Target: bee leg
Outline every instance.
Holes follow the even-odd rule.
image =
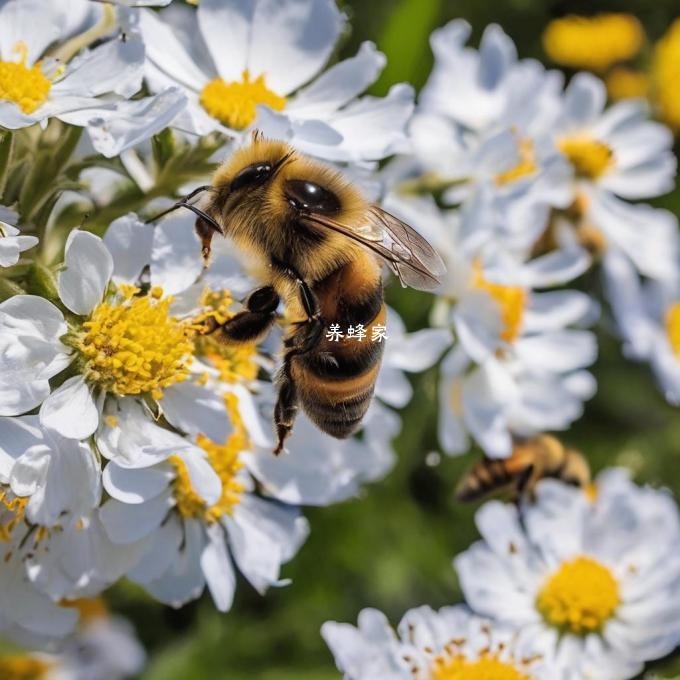
[[[282,369],[278,378],[279,388],[278,397],[274,411],[274,419],[277,431],[278,443],[273,453],[278,456],[283,450],[284,444],[292,429],[298,408],[297,401],[297,389],[292,377],[291,370],[291,364],[295,350],[292,350],[285,355]]]
[[[276,312],[280,299],[273,287],[267,286],[254,291],[245,302],[247,310],[239,313],[220,326],[212,319],[212,327],[208,328],[208,333],[219,331],[218,338],[226,344],[234,344],[250,342],[256,342],[267,334],[276,319]]]
[[[530,464],[523,470],[518,478],[516,485],[517,497],[517,501],[519,502],[526,492],[529,494],[531,500],[534,500],[533,495],[533,489],[535,485],[532,483],[532,479],[534,471],[534,464]]]

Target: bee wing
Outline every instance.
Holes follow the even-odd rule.
[[[363,245],[384,259],[403,285],[426,291],[436,290],[446,269],[440,257],[428,242],[407,224],[375,205],[368,210],[366,222],[355,228],[342,224],[325,215],[309,214],[304,217],[314,223],[341,233]]]

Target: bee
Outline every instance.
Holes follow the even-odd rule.
[[[386,310],[383,298],[382,263],[386,262],[403,284],[422,290],[435,290],[446,267],[428,242],[406,224],[365,199],[360,191],[337,170],[304,156],[282,141],[267,140],[255,133],[250,144],[239,149],[216,171],[210,186],[202,187],[171,208],[186,207],[198,214],[196,228],[203,245],[204,259],[209,259],[212,236],[217,233],[230,238],[244,256],[244,265],[261,286],[246,298],[245,309],[222,325],[208,329],[226,343],[249,343],[262,341],[274,324],[282,300],[287,320],[282,365],[277,377],[278,395],[273,415],[278,439],[275,454],[281,453],[300,406],[319,429],[337,438],[346,438],[357,431],[371,401],[385,343],[370,341],[376,327],[385,325]],[[330,325],[362,327],[367,335],[359,341],[356,337],[328,338],[325,330]],[[199,207],[190,201],[200,193],[209,198]]]
[[[511,456],[505,459],[496,459],[484,458],[475,464],[472,468],[461,480],[456,490],[456,499],[460,501],[474,501],[509,486],[518,498],[527,493],[531,496],[538,481],[544,478],[555,478],[578,487],[585,488],[589,485],[591,477],[588,463],[582,454],[573,449],[567,448],[553,436],[543,434],[515,444]]]

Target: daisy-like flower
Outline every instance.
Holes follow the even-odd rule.
[[[308,525],[296,508],[256,494],[252,461],[255,455],[250,448],[247,432],[238,412],[235,398],[228,397],[233,433],[220,445],[200,435],[193,443],[147,422],[144,429],[145,443],[143,448],[121,441],[140,414],[121,412],[116,416],[116,425],[99,438],[102,454],[112,457],[104,472],[104,485],[111,498],[100,510],[101,518],[112,541],[125,546],[141,541],[144,547],[140,562],[128,573],[129,577],[142,585],[159,600],[173,606],[179,606],[199,596],[207,583],[217,609],[225,612],[231,607],[236,583],[234,564],[260,593],[273,585],[280,585],[279,572],[281,565],[293,557],[308,534]],[[162,461],[148,467],[149,453],[156,453]]]
[[[541,678],[555,680],[555,669],[547,666],[535,643],[521,636],[516,630],[474,615],[464,606],[444,607],[438,611],[423,606],[408,611],[402,619],[395,634],[383,613],[373,609],[365,609],[359,615],[358,626],[327,621],[322,628],[322,635],[333,653],[338,668],[347,680],[461,680],[488,678],[495,680],[531,680]]]
[[[0,206],[0,267],[9,267],[14,265],[19,261],[20,253],[34,247],[38,242],[38,238],[34,236],[20,234],[20,230],[7,222],[8,219],[14,221],[15,216],[11,211]]]
[[[3,27],[0,43],[0,126],[11,129],[23,128],[55,117],[77,126],[87,127],[95,148],[105,155],[112,156],[163,129],[182,109],[186,103],[183,94],[177,89],[166,91],[157,96],[136,101],[126,101],[141,88],[144,59],[144,48],[137,32],[129,26],[124,39],[115,37],[90,50],[81,50],[99,37],[110,35],[117,25],[115,11],[108,5],[97,6],[85,0],[57,3],[46,0],[3,0],[0,4],[0,23]]]
[[[388,209],[416,224],[447,261],[447,274],[434,310],[434,324],[453,328],[457,342],[443,361],[440,388],[440,441],[445,451],[454,454],[467,452],[470,434],[491,457],[510,456],[513,434],[528,436],[544,430],[564,429],[581,414],[583,401],[593,395],[594,381],[583,369],[594,361],[596,353],[595,337],[589,331],[571,328],[591,321],[596,310],[589,296],[577,291],[547,289],[571,281],[588,267],[589,260],[580,249],[563,249],[523,262],[502,252],[477,247],[474,240],[459,238],[460,223],[455,214],[442,213],[430,199],[407,199],[391,196],[388,201]]]
[[[96,432],[107,399],[149,400],[175,427],[192,434],[200,433],[222,442],[228,434],[228,420],[222,398],[203,385],[191,368],[195,349],[191,319],[176,317],[172,312],[173,295],[190,287],[201,272],[200,243],[187,216],[172,217],[155,227],[142,224],[132,215],[113,222],[104,241],[90,233],[72,230],[66,245],[64,265],[57,282],[60,301],[68,315],[48,300],[32,295],[16,295],[0,305],[1,348],[0,415],[19,415],[39,406],[41,423],[67,437],[81,440]],[[72,373],[53,391],[48,381],[60,375],[67,366]],[[134,285],[147,265],[151,270],[144,290]]]
[[[632,205],[625,201],[656,197],[669,191],[674,187],[676,161],[671,149],[673,140],[670,131],[662,125],[647,120],[645,103],[636,99],[619,102],[605,111],[606,91],[603,82],[588,74],[578,74],[570,83],[565,92],[562,106],[557,117],[550,125],[556,145],[574,169],[572,204],[566,214],[566,222],[571,223],[582,241],[598,252],[621,251],[628,257],[642,274],[655,278],[667,278],[675,273],[680,250],[677,221],[671,213],[644,205]]]
[[[563,669],[565,678],[607,678],[613,680],[632,678],[640,672],[645,661],[665,656],[680,642],[679,611],[677,586],[680,570],[679,516],[674,500],[666,493],[633,485],[623,471],[612,470],[598,478],[594,502],[582,491],[549,479],[538,486],[536,503],[520,508],[493,501],[482,507],[475,518],[483,539],[455,559],[466,601],[476,613],[521,628],[524,636],[535,641],[540,654]]]
[[[203,0],[196,11],[175,4],[160,14],[141,10],[140,24],[147,52],[146,79],[153,93],[174,85],[182,88],[189,100],[186,112],[174,125],[198,134],[219,130],[234,137],[255,125],[270,137],[289,140],[303,152],[336,161],[378,160],[392,153],[405,139],[404,128],[413,108],[413,91],[408,85],[396,85],[385,98],[357,97],[375,80],[385,64],[385,57],[370,43],[364,43],[356,56],[338,63],[321,74],[344,27],[344,18],[333,0],[257,0],[246,5],[235,0]]]
[[[140,673],[145,663],[145,653],[129,621],[108,611],[102,598],[78,599],[64,604],[70,609],[80,615],[77,630],[62,643],[57,653],[15,653],[0,656],[0,677],[39,680],[95,680],[102,677],[108,680],[122,680]]]
[[[680,403],[680,282],[677,277],[666,281],[647,280],[644,284],[630,262],[620,255],[609,257],[605,262],[605,281],[615,318],[624,341],[624,350],[627,356],[639,361],[648,361],[667,400],[676,405]]]

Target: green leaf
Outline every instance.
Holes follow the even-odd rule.
[[[0,199],[2,199],[6,185],[12,156],[14,135],[8,130],[0,133]]]

